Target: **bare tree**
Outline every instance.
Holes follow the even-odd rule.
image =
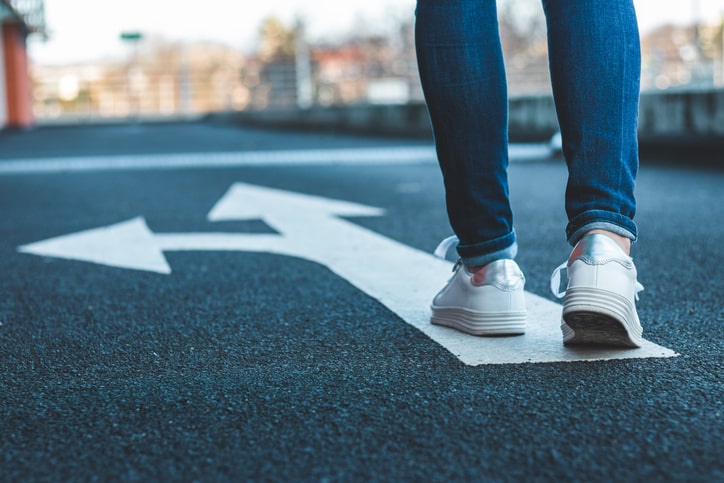
[[[499,2],[498,12],[500,33],[506,56],[511,57],[527,52],[545,40],[545,21],[542,10],[540,0],[504,0]]]
[[[293,27],[289,28],[283,25],[281,21],[275,17],[269,17],[263,21],[260,31],[260,44],[258,52],[261,59],[265,61],[288,59],[293,59],[295,53],[296,33]]]

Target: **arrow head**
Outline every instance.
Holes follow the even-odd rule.
[[[77,260],[121,268],[148,271],[165,274],[170,274],[171,270],[153,234],[142,217],[138,217],[123,222],[105,227],[97,228],[52,238],[18,247],[19,252],[49,257]]]
[[[383,209],[355,203],[258,186],[242,183],[235,183],[229,189],[225,195],[217,202],[208,215],[210,221],[259,219],[268,216],[292,214],[297,217],[340,216],[379,216],[385,214]]]

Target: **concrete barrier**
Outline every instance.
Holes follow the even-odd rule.
[[[412,103],[401,105],[359,105],[276,110],[244,111],[212,114],[213,118],[253,126],[404,137],[429,138],[432,132],[426,108],[424,103]],[[724,89],[705,91],[643,93],[641,97],[639,120],[639,138],[642,148],[670,147],[705,148],[724,159]],[[528,96],[510,99],[509,128],[511,142],[545,142],[559,129],[552,96]]]
[[[724,138],[724,89],[707,91],[673,92],[642,94],[639,113],[639,133],[641,137],[652,138]]]
[[[424,103],[411,103],[402,105],[351,105],[347,106],[313,107],[302,109],[273,109],[216,113],[210,114],[210,118],[251,126],[346,133],[354,133],[398,137],[429,138],[432,134],[428,113]]]

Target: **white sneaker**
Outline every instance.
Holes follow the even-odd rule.
[[[592,234],[581,239],[572,252],[568,260],[556,269],[551,278],[551,288],[558,298],[565,296],[561,326],[564,344],[569,345],[598,345],[632,347],[642,347],[642,330],[635,306],[638,294],[644,288],[637,281],[637,272],[633,261],[619,246],[614,240],[604,234]],[[559,293],[560,281],[560,271],[567,268],[568,282],[565,292]]]
[[[456,265],[454,274],[443,289],[433,298],[431,323],[449,327],[474,335],[484,336],[524,334],[526,326],[526,313],[524,291],[525,278],[515,261],[508,259],[493,261],[472,275],[460,262]]]

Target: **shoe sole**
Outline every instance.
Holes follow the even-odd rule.
[[[642,329],[633,303],[621,295],[596,289],[582,288],[570,289],[566,296],[562,317],[563,321],[561,327],[565,345],[591,345],[638,348],[642,345]]]
[[[482,313],[459,308],[441,308],[432,306],[431,322],[436,325],[452,328],[472,335],[485,336],[524,335],[526,327],[526,312]]]

